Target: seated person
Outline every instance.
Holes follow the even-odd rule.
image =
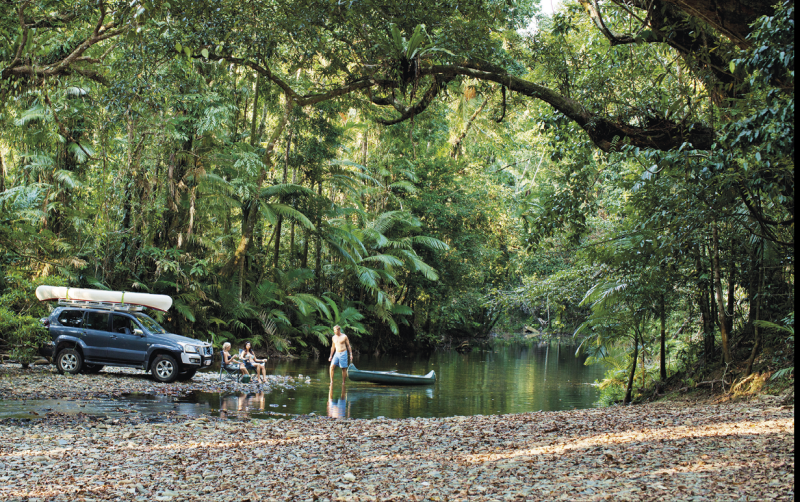
[[[238,368],[243,375],[247,375],[249,374],[243,362],[236,360],[239,359],[239,355],[231,355],[229,351],[230,351],[231,345],[228,341],[223,344],[222,363],[226,369],[230,371],[234,371]]]
[[[257,376],[258,383],[265,383],[267,382],[265,365],[266,359],[257,359],[251,347],[251,343],[247,341],[240,352],[240,356],[243,361],[246,368],[250,370],[255,369]]]

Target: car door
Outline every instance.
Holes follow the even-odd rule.
[[[108,355],[110,359],[119,362],[130,364],[140,364],[144,363],[149,343],[148,344],[147,336],[138,323],[130,315],[119,313],[112,313],[112,331],[110,341],[108,348]],[[138,330],[142,331],[142,335],[135,334],[133,330]]]
[[[84,350],[84,355],[86,359],[94,361],[102,361],[107,359],[107,350],[110,338],[109,323],[109,312],[87,311],[84,317],[84,334],[83,338],[86,346]]]

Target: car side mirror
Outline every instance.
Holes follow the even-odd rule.
[[[144,336],[144,332],[140,329],[139,328],[135,328],[133,331],[133,333],[139,336]]]

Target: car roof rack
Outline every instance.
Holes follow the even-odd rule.
[[[59,299],[57,305],[84,308],[92,308],[117,311],[132,312],[141,312],[145,310],[146,306],[125,303],[125,304],[109,302],[82,300],[75,300]]]

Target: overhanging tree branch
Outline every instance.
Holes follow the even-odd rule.
[[[456,76],[450,76],[434,75],[434,80],[429,87],[419,102],[412,106],[407,108],[400,107],[395,103],[392,104],[401,112],[401,116],[397,118],[388,120],[377,119],[377,122],[386,125],[393,125],[405,121],[422,112],[430,105],[443,87]]]
[[[99,71],[75,66],[79,64],[99,64],[105,55],[100,58],[92,58],[84,56],[87,50],[101,42],[117,36],[128,30],[125,24],[126,13],[121,11],[115,12],[117,18],[113,21],[104,24],[108,14],[105,2],[100,2],[99,7],[100,13],[91,34],[71,50],[69,54],[47,64],[39,63],[25,54],[25,48],[29,45],[30,28],[56,28],[78,17],[73,13],[56,13],[42,20],[27,22],[25,14],[25,10],[30,2],[23,2],[17,9],[18,19],[22,32],[22,36],[14,57],[8,65],[0,71],[0,80],[10,80],[14,79],[23,80],[27,83],[36,85],[49,77],[67,76],[75,73],[103,84],[108,83]]]
[[[543,101],[579,125],[602,151],[611,151],[625,142],[635,146],[664,150],[668,150],[680,147],[685,143],[691,143],[693,148],[703,150],[709,149],[713,143],[714,133],[711,128],[701,123],[688,124],[654,117],[647,123],[642,125],[634,125],[612,117],[605,117],[589,111],[578,101],[564,96],[548,88],[511,75],[501,69],[484,63],[464,62],[459,65],[435,65],[421,69],[421,74],[453,77],[460,75],[498,83],[504,85],[511,91]]]

